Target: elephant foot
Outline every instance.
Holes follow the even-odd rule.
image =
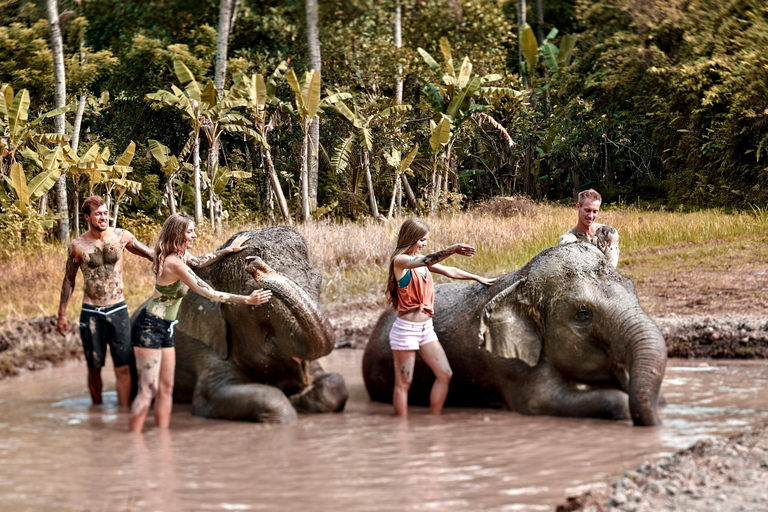
[[[316,413],[339,412],[343,411],[348,397],[348,391],[343,379],[339,374],[333,373],[329,373],[314,381],[313,385],[294,395],[289,398],[290,402],[298,413]]]
[[[297,421],[297,412],[283,392],[277,388],[263,384],[247,383],[225,385],[208,392],[197,390],[192,402],[192,414],[202,417],[218,419],[249,421],[284,424]]]

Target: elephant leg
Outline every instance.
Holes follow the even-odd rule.
[[[315,379],[312,385],[306,388],[299,393],[291,396],[289,400],[297,412],[302,413],[316,413],[339,412],[343,410],[348,398],[348,392],[344,380],[339,374],[333,373],[329,373],[321,376]]]
[[[254,383],[231,383],[223,385],[211,386],[207,389],[196,389],[192,404],[192,411],[194,415],[208,418],[275,423],[289,423],[297,420],[297,414],[295,409],[282,391],[272,386]]]
[[[588,417],[608,419],[630,419],[628,394],[616,389],[579,389],[571,383],[567,382],[549,365],[540,363],[530,385],[527,404],[528,414],[573,417]]]

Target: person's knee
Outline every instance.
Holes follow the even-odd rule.
[[[116,377],[121,378],[130,378],[131,374],[129,365],[124,365],[122,366],[116,367],[114,368],[116,376]]]
[[[447,383],[452,379],[453,373],[451,367],[446,365],[445,367],[439,367],[435,373],[436,380],[440,382]]]

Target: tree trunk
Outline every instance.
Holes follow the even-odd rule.
[[[309,138],[310,136],[308,126],[304,130],[304,134],[302,139],[301,154],[300,182],[301,194],[301,216],[303,222],[308,222],[311,220],[310,216],[308,172],[308,152]]]
[[[306,12],[307,36],[309,59],[309,70],[315,69],[319,74],[321,71],[321,54],[319,41],[318,22],[318,7],[317,0],[306,0],[305,4]],[[315,118],[312,122],[310,129],[311,145],[311,151],[309,155],[308,176],[308,195],[313,208],[317,208],[318,166],[318,158],[320,142],[319,139],[319,118]]]
[[[397,6],[395,11],[394,34],[394,40],[396,48],[400,49],[402,46],[402,24],[401,7]],[[395,101],[397,105],[402,104],[403,96],[403,85],[402,66],[398,65],[398,70],[396,78],[395,95]]]
[[[170,215],[174,215],[176,212],[176,208],[175,193],[173,181],[170,176],[166,184],[166,194],[168,205]]]
[[[517,0],[518,29],[518,56],[520,69],[522,69],[524,58],[522,50],[522,38],[523,28],[527,21],[527,9],[526,0]],[[524,73],[521,73],[521,81],[523,86],[527,86],[527,82]]]
[[[54,88],[55,108],[65,107],[66,102],[66,87],[62,37],[60,29],[57,0],[47,0],[47,7],[52,49],[54,78],[55,82]],[[69,219],[66,188],[66,173],[62,173],[55,185],[55,191],[57,211],[61,216],[58,222],[59,239],[63,245],[67,245],[69,241]],[[54,118],[55,133],[65,134],[65,118],[62,114]]]
[[[418,211],[418,203],[407,179],[407,177],[404,172],[400,177],[403,188],[405,192],[406,197],[409,204],[414,211]]]
[[[193,171],[194,203],[194,217],[196,226],[201,226],[202,218],[201,180],[200,157],[200,146],[199,133],[194,134],[195,139],[193,143]]]
[[[527,146],[524,152],[524,178],[523,182],[524,194],[530,196],[531,194],[531,149]]]
[[[607,190],[613,190],[614,186],[613,174],[610,156],[609,151],[608,144],[605,144],[605,165],[604,170],[605,174],[604,179],[605,185]]]
[[[544,33],[543,29],[544,19],[543,0],[536,0],[537,22],[537,33],[539,46],[543,42],[544,38]]]
[[[400,197],[399,191],[399,187],[400,183],[397,177],[397,172],[393,184],[393,188],[392,195],[389,208],[388,210],[387,219],[391,219],[395,210],[396,203],[396,199]]]
[[[216,60],[215,79],[214,84],[220,98],[223,98],[223,94],[225,83],[227,64],[228,44],[228,40],[232,26],[233,12],[234,3],[233,0],[220,0],[220,5],[218,25],[218,35]]]
[[[578,170],[575,166],[571,169],[572,183],[572,190],[574,201],[578,201],[578,196],[580,189]]]
[[[119,209],[119,200],[115,200],[114,205],[113,211],[112,226],[111,226],[113,229],[116,228],[117,220]]]
[[[370,170],[370,156],[368,151],[362,151],[362,162],[364,167],[366,183],[368,188],[369,194],[369,203],[371,210],[372,216],[377,219],[379,215],[378,207],[373,186],[372,178]]]
[[[287,203],[282,191],[271,157],[271,153],[269,149],[266,150],[262,149],[262,153],[265,159],[272,190],[274,193],[283,219],[288,225],[292,225],[293,223]]]

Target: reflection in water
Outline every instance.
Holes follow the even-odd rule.
[[[208,420],[192,417],[187,406],[175,407],[170,431],[155,429],[151,420],[145,435],[128,434],[128,410],[117,407],[115,393],[105,393],[105,405],[92,407],[79,364],[0,381],[0,492],[3,510],[220,510],[399,511],[550,510],[569,493],[619,475],[645,461],[688,446],[702,436],[728,434],[763,422],[768,406],[768,365],[762,362],[730,362],[670,361],[663,389],[668,405],[662,413],[664,428],[631,428],[628,423],[526,416],[489,409],[447,409],[442,417],[428,416],[426,408],[412,407],[407,421],[393,416],[390,404],[369,403],[359,371],[362,351],[341,350],[325,359],[324,366],[345,376],[351,397],[344,414],[302,416],[297,424],[282,426]]]

